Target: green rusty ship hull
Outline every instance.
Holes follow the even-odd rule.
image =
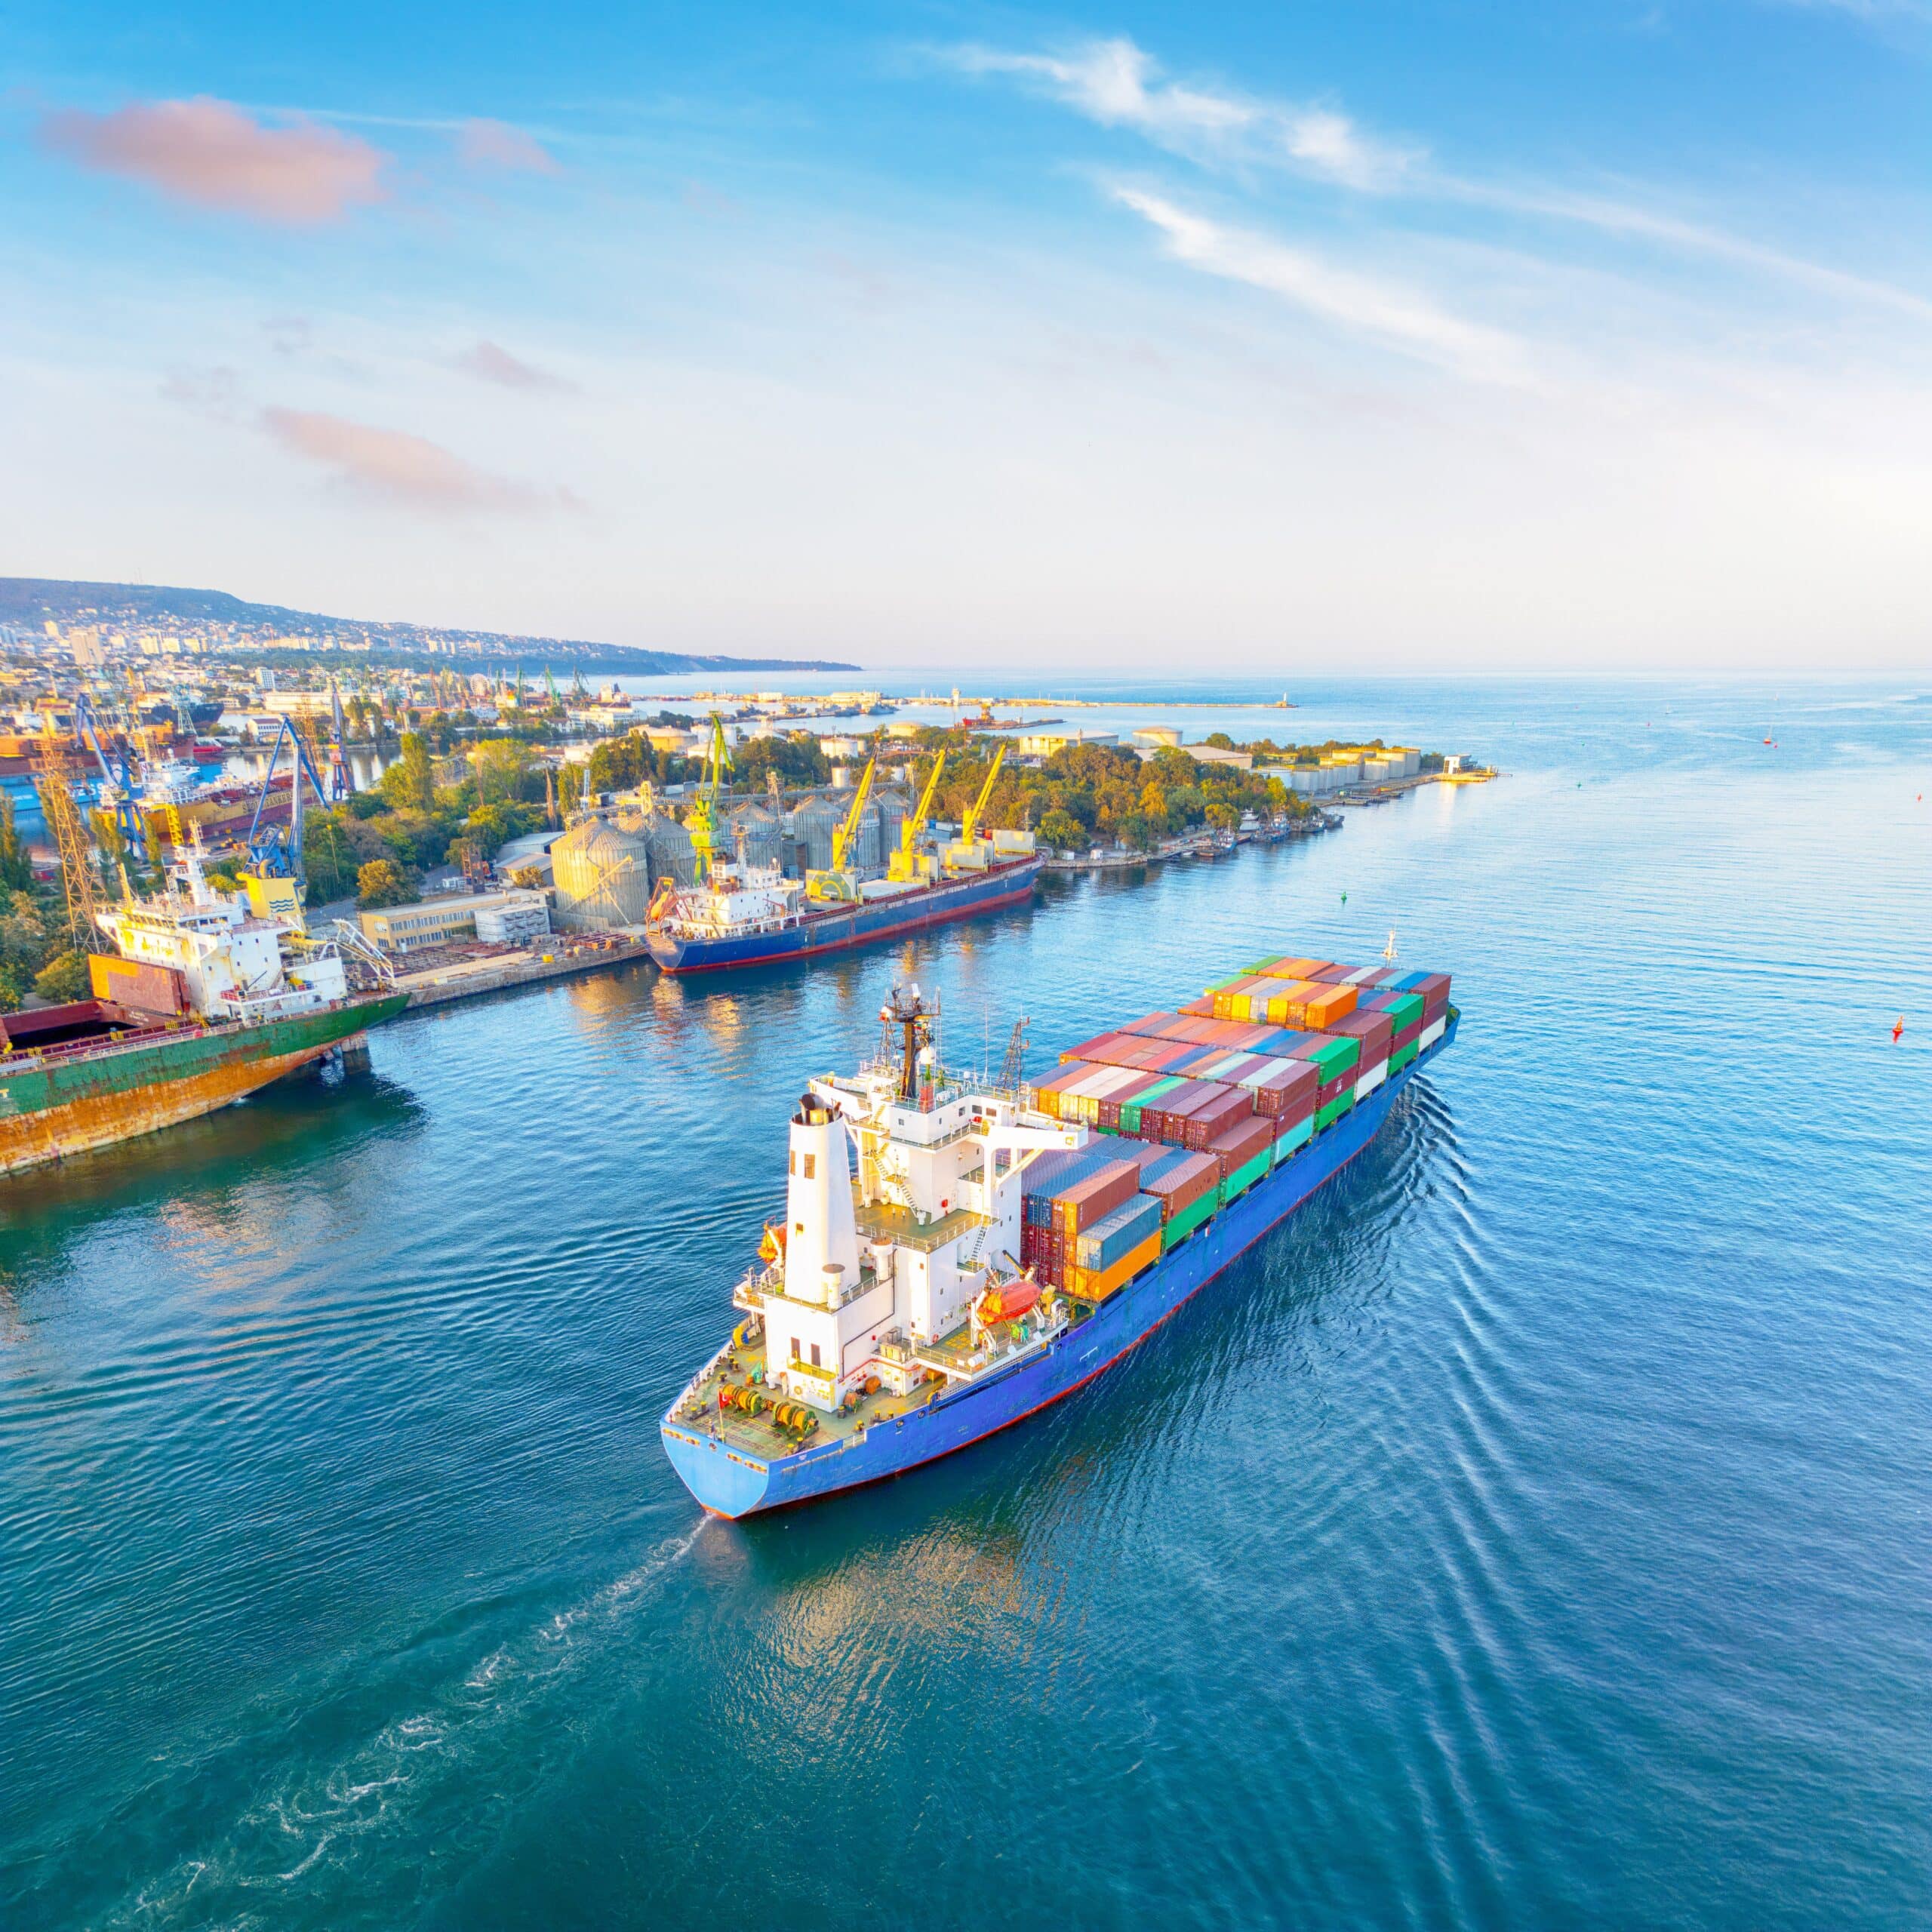
[[[167,1128],[232,1103],[405,1010],[405,995],[383,995],[268,1022],[186,1030],[170,1036],[70,1054],[21,1053],[0,1057],[0,1174],[12,1173]]]

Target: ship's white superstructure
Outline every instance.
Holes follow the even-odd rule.
[[[241,893],[223,893],[209,883],[198,847],[184,848],[166,889],[149,898],[130,898],[98,912],[97,921],[125,958],[178,971],[194,1012],[212,1021],[287,1017],[340,1001],[349,994],[345,966],[334,944],[308,940],[289,881],[276,879],[251,880]]]
[[[935,1378],[971,1380],[1007,1358],[1041,1346],[1066,1325],[1068,1312],[1025,1276],[1020,1263],[1023,1171],[1040,1152],[1083,1145],[1088,1131],[1023,1109],[1019,1092],[946,1072],[930,1035],[931,1015],[913,987],[900,989],[881,1017],[904,1036],[900,1050],[881,1054],[854,1075],[814,1080],[790,1121],[785,1223],[768,1231],[763,1264],[739,1284],[736,1303],[763,1324],[765,1388],[832,1414],[872,1388],[903,1394]]]

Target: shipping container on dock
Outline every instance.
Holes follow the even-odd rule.
[[[995,1090],[919,1057],[918,989],[897,990],[889,1014],[911,997],[905,1054],[811,1081],[792,1123],[792,1165],[784,1252],[748,1272],[733,1297],[745,1318],[665,1414],[660,1430],[673,1466],[706,1508],[737,1517],[894,1475],[1004,1427],[1100,1374],[1367,1146],[1408,1081],[1456,1032],[1448,978],[1283,955],[1225,978],[1201,998],[1140,1017],[1074,1046],[1035,1086]]]

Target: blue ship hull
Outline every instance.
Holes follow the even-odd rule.
[[[1041,866],[1038,859],[1028,859],[978,875],[863,905],[812,913],[794,926],[717,938],[681,939],[657,930],[647,932],[646,945],[660,968],[673,974],[742,968],[810,957],[878,942],[1020,903],[1029,898]]]
[[[1008,1371],[937,1398],[890,1424],[878,1423],[852,1437],[764,1461],[666,1415],[660,1427],[666,1451],[678,1474],[706,1510],[734,1518],[798,1503],[897,1475],[983,1438],[1069,1395],[1118,1360],[1188,1300],[1270,1232],[1370,1143],[1408,1081],[1454,1039],[1457,1022],[1452,1011],[1443,1035],[1409,1065],[1106,1302],[1088,1320]]]

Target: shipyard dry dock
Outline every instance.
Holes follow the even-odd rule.
[[[758,1260],[733,1295],[745,1318],[672,1404],[660,1426],[669,1459],[706,1509],[733,1517],[769,1509],[894,1475],[1009,1426],[1097,1376],[1283,1220],[1371,1141],[1408,1084],[1457,1035],[1448,977],[1297,958],[1268,961],[1171,1013],[1153,1013],[1067,1051],[1055,1076],[1033,1087],[1001,1087],[946,1069],[918,989],[900,988],[881,1017],[900,1041],[851,1075],[812,1080],[790,1123],[785,1220],[766,1228]]]

